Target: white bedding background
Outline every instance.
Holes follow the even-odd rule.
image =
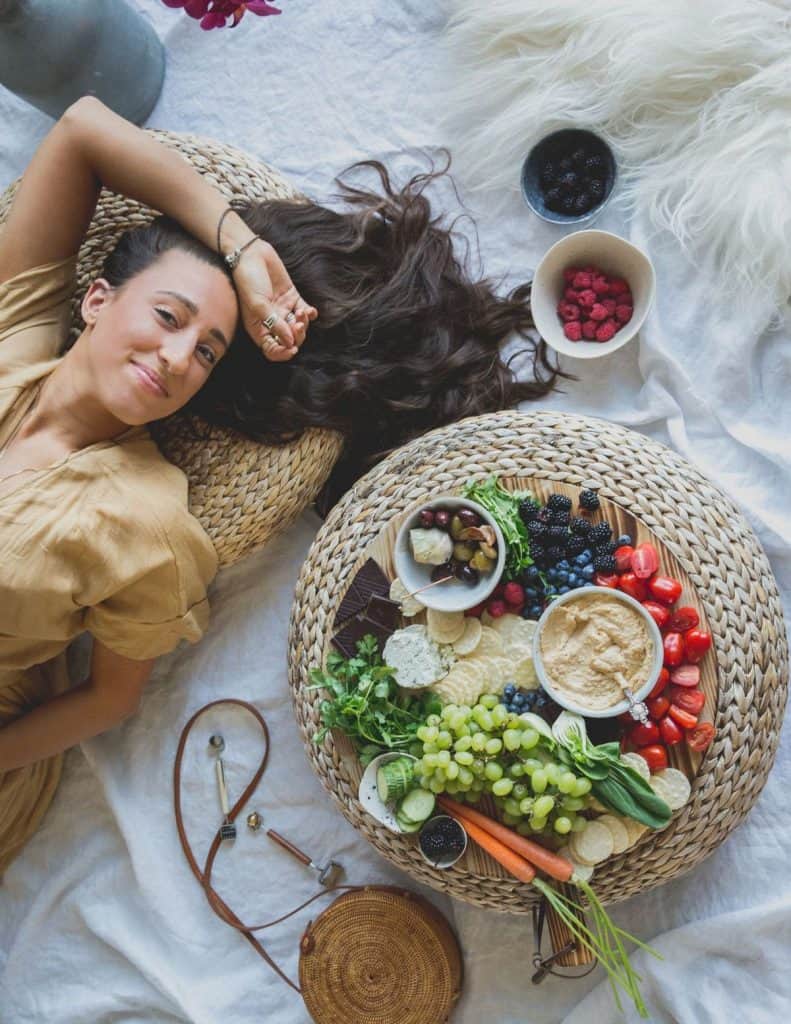
[[[224,695],[254,701],[268,719],[272,737],[270,767],[251,807],[318,859],[340,859],[351,881],[417,885],[379,856],[337,811],[309,766],[291,710],[286,678],[286,633],[294,583],[320,521],[311,511],[271,547],[219,576],[213,589],[213,621],[206,639],[159,662],[140,713],[126,725],[69,753],[63,784],[42,828],[0,886],[0,1023],[5,1024],[218,1024],[301,1024],[309,1019],[301,1002],[208,907],[182,856],[172,816],[172,761],[181,727],[198,706]],[[354,160],[376,156],[404,175],[422,166],[419,154],[446,142],[439,103],[444,8],[434,2],[353,0],[338,4],[283,0],[284,15],[266,20],[248,15],[236,30],[202,33],[195,22],[153,0],[133,0],[152,19],[168,48],[165,90],[148,124],[216,137],[271,162],[316,199],[331,194],[333,176]],[[789,609],[791,593],[791,402],[791,317],[767,327],[765,312],[749,305],[725,320],[707,300],[707,284],[669,238],[648,243],[658,274],[658,301],[638,343],[595,363],[567,363],[581,378],[543,405],[611,419],[673,446],[720,484],[742,508],[763,541]],[[706,862],[688,875],[616,908],[617,919],[664,952],[662,963],[637,955],[654,1021],[772,1023],[790,1007],[791,890],[784,847],[791,837],[791,759],[786,741],[763,793],[746,822]],[[466,958],[466,990],[454,1019],[462,1024],[621,1021],[600,971],[584,981],[529,984],[532,937],[527,919],[483,911],[430,894],[453,917]],[[236,846],[217,858],[217,887],[246,921],[270,919],[314,891],[312,875],[260,833],[253,837],[242,824]],[[230,791],[238,793],[260,753],[257,734],[237,712],[220,712],[199,727],[185,761],[185,809],[196,852],[204,852],[217,819],[217,797],[205,740],[215,728],[226,736]],[[489,216],[485,197],[466,204],[477,220],[484,271],[511,283],[526,278],[559,231],[538,221],[514,198],[505,215]],[[51,122],[10,94],[0,89],[0,188],[21,173]],[[305,914],[263,936],[272,954],[292,971]],[[596,224],[646,243],[647,226],[609,212]],[[461,211],[448,187],[437,192],[437,204],[451,216]]]

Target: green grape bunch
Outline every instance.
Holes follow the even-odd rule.
[[[437,794],[445,792],[460,800],[476,804],[484,794],[491,794],[504,822],[523,835],[540,835],[559,842],[572,831],[583,831],[588,820],[579,814],[589,806],[591,786],[589,778],[577,775],[554,757],[557,748],[548,726],[530,712],[519,714],[509,711],[496,694],[486,694],[472,707],[448,703],[439,714],[431,714],[416,732],[417,739],[412,751],[418,758],[414,771],[421,787]]]

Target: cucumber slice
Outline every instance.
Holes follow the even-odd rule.
[[[404,819],[401,815],[396,814],[395,819],[400,829],[405,833],[413,833],[418,831],[422,826],[423,822],[414,822]]]
[[[413,777],[413,766],[414,762],[406,758],[398,758],[383,765],[377,770],[376,783],[379,797],[385,803],[392,802],[400,799],[406,794]]]
[[[413,823],[421,824],[433,813],[435,805],[435,797],[432,793],[419,787],[408,792],[401,801],[397,810],[397,816]]]

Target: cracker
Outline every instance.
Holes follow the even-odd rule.
[[[607,827],[595,820],[588,822],[586,828],[580,832],[573,833],[569,845],[572,856],[583,865],[593,866],[605,860],[612,855],[614,847],[613,835]]]
[[[647,762],[642,756],[635,752],[628,752],[620,755],[620,761],[635,770],[645,781],[649,781],[651,776],[650,768]]]
[[[461,638],[465,628],[465,618],[463,612],[446,612],[429,608],[427,614],[428,636],[438,643],[452,643]]]
[[[627,832],[629,841],[629,847],[634,846],[643,835],[649,830],[647,826],[633,819],[626,817],[622,817],[621,820]]]
[[[425,607],[417,598],[412,596],[400,578],[396,577],[392,582],[390,586],[389,595],[390,600],[400,604],[402,613],[405,617],[409,618],[420,613]]]
[[[574,869],[574,874],[577,878],[587,882],[592,878],[595,869],[589,865],[584,865],[574,859],[568,846],[564,846],[557,851],[557,855],[570,862]]]
[[[619,854],[626,850],[630,844],[627,830],[621,819],[611,814],[606,814],[596,819],[598,823],[602,824],[610,830],[613,840],[613,854]]]
[[[506,682],[513,682],[514,685],[525,690],[533,690],[539,688],[539,683],[532,656],[528,655],[522,657],[515,661],[511,661],[508,669],[505,673],[505,678]]]
[[[653,775],[649,781],[649,785],[660,798],[665,801],[672,811],[678,810],[685,805],[691,793],[691,784],[684,773],[674,768],[669,768]]]
[[[496,630],[483,624],[481,636],[479,643],[475,650],[475,656],[493,656],[498,657],[504,655],[505,651],[503,644]]]
[[[479,620],[474,617],[467,617],[465,621],[465,626],[464,631],[459,639],[453,643],[454,652],[459,656],[466,656],[472,654],[478,646],[482,635],[482,627]]]
[[[486,688],[481,690],[481,693],[500,693],[505,685],[509,664],[504,657],[480,656],[476,653],[473,659],[467,659],[468,663],[474,661],[478,664],[482,673],[486,677],[487,683]]]
[[[442,679],[430,687],[446,703],[452,703],[471,706],[477,703],[478,698],[484,691],[481,686],[485,684],[479,672],[465,666],[460,662]]]

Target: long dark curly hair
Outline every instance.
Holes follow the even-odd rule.
[[[534,335],[530,304],[530,284],[523,284],[504,296],[497,295],[490,280],[474,279],[454,247],[455,234],[432,209],[425,190],[449,168],[417,174],[400,189],[394,187],[387,169],[377,161],[364,161],[349,168],[337,181],[347,208],[344,213],[306,201],[266,201],[237,208],[250,228],[274,245],[300,294],[320,311],[299,354],[289,362],[262,365],[260,351],[249,342],[234,345],[187,408],[209,422],[234,428],[252,437],[274,444],[287,442],[309,427],[330,427],[344,435],[344,451],[319,504],[327,509],[360,474],[390,451],[426,431],[472,415],[503,409],[546,395],[554,386],[560,371],[550,361],[545,343]],[[533,379],[520,381],[499,353],[503,343],[515,334],[521,337],[532,365]],[[347,179],[367,169],[378,176],[379,190],[365,188]]]

